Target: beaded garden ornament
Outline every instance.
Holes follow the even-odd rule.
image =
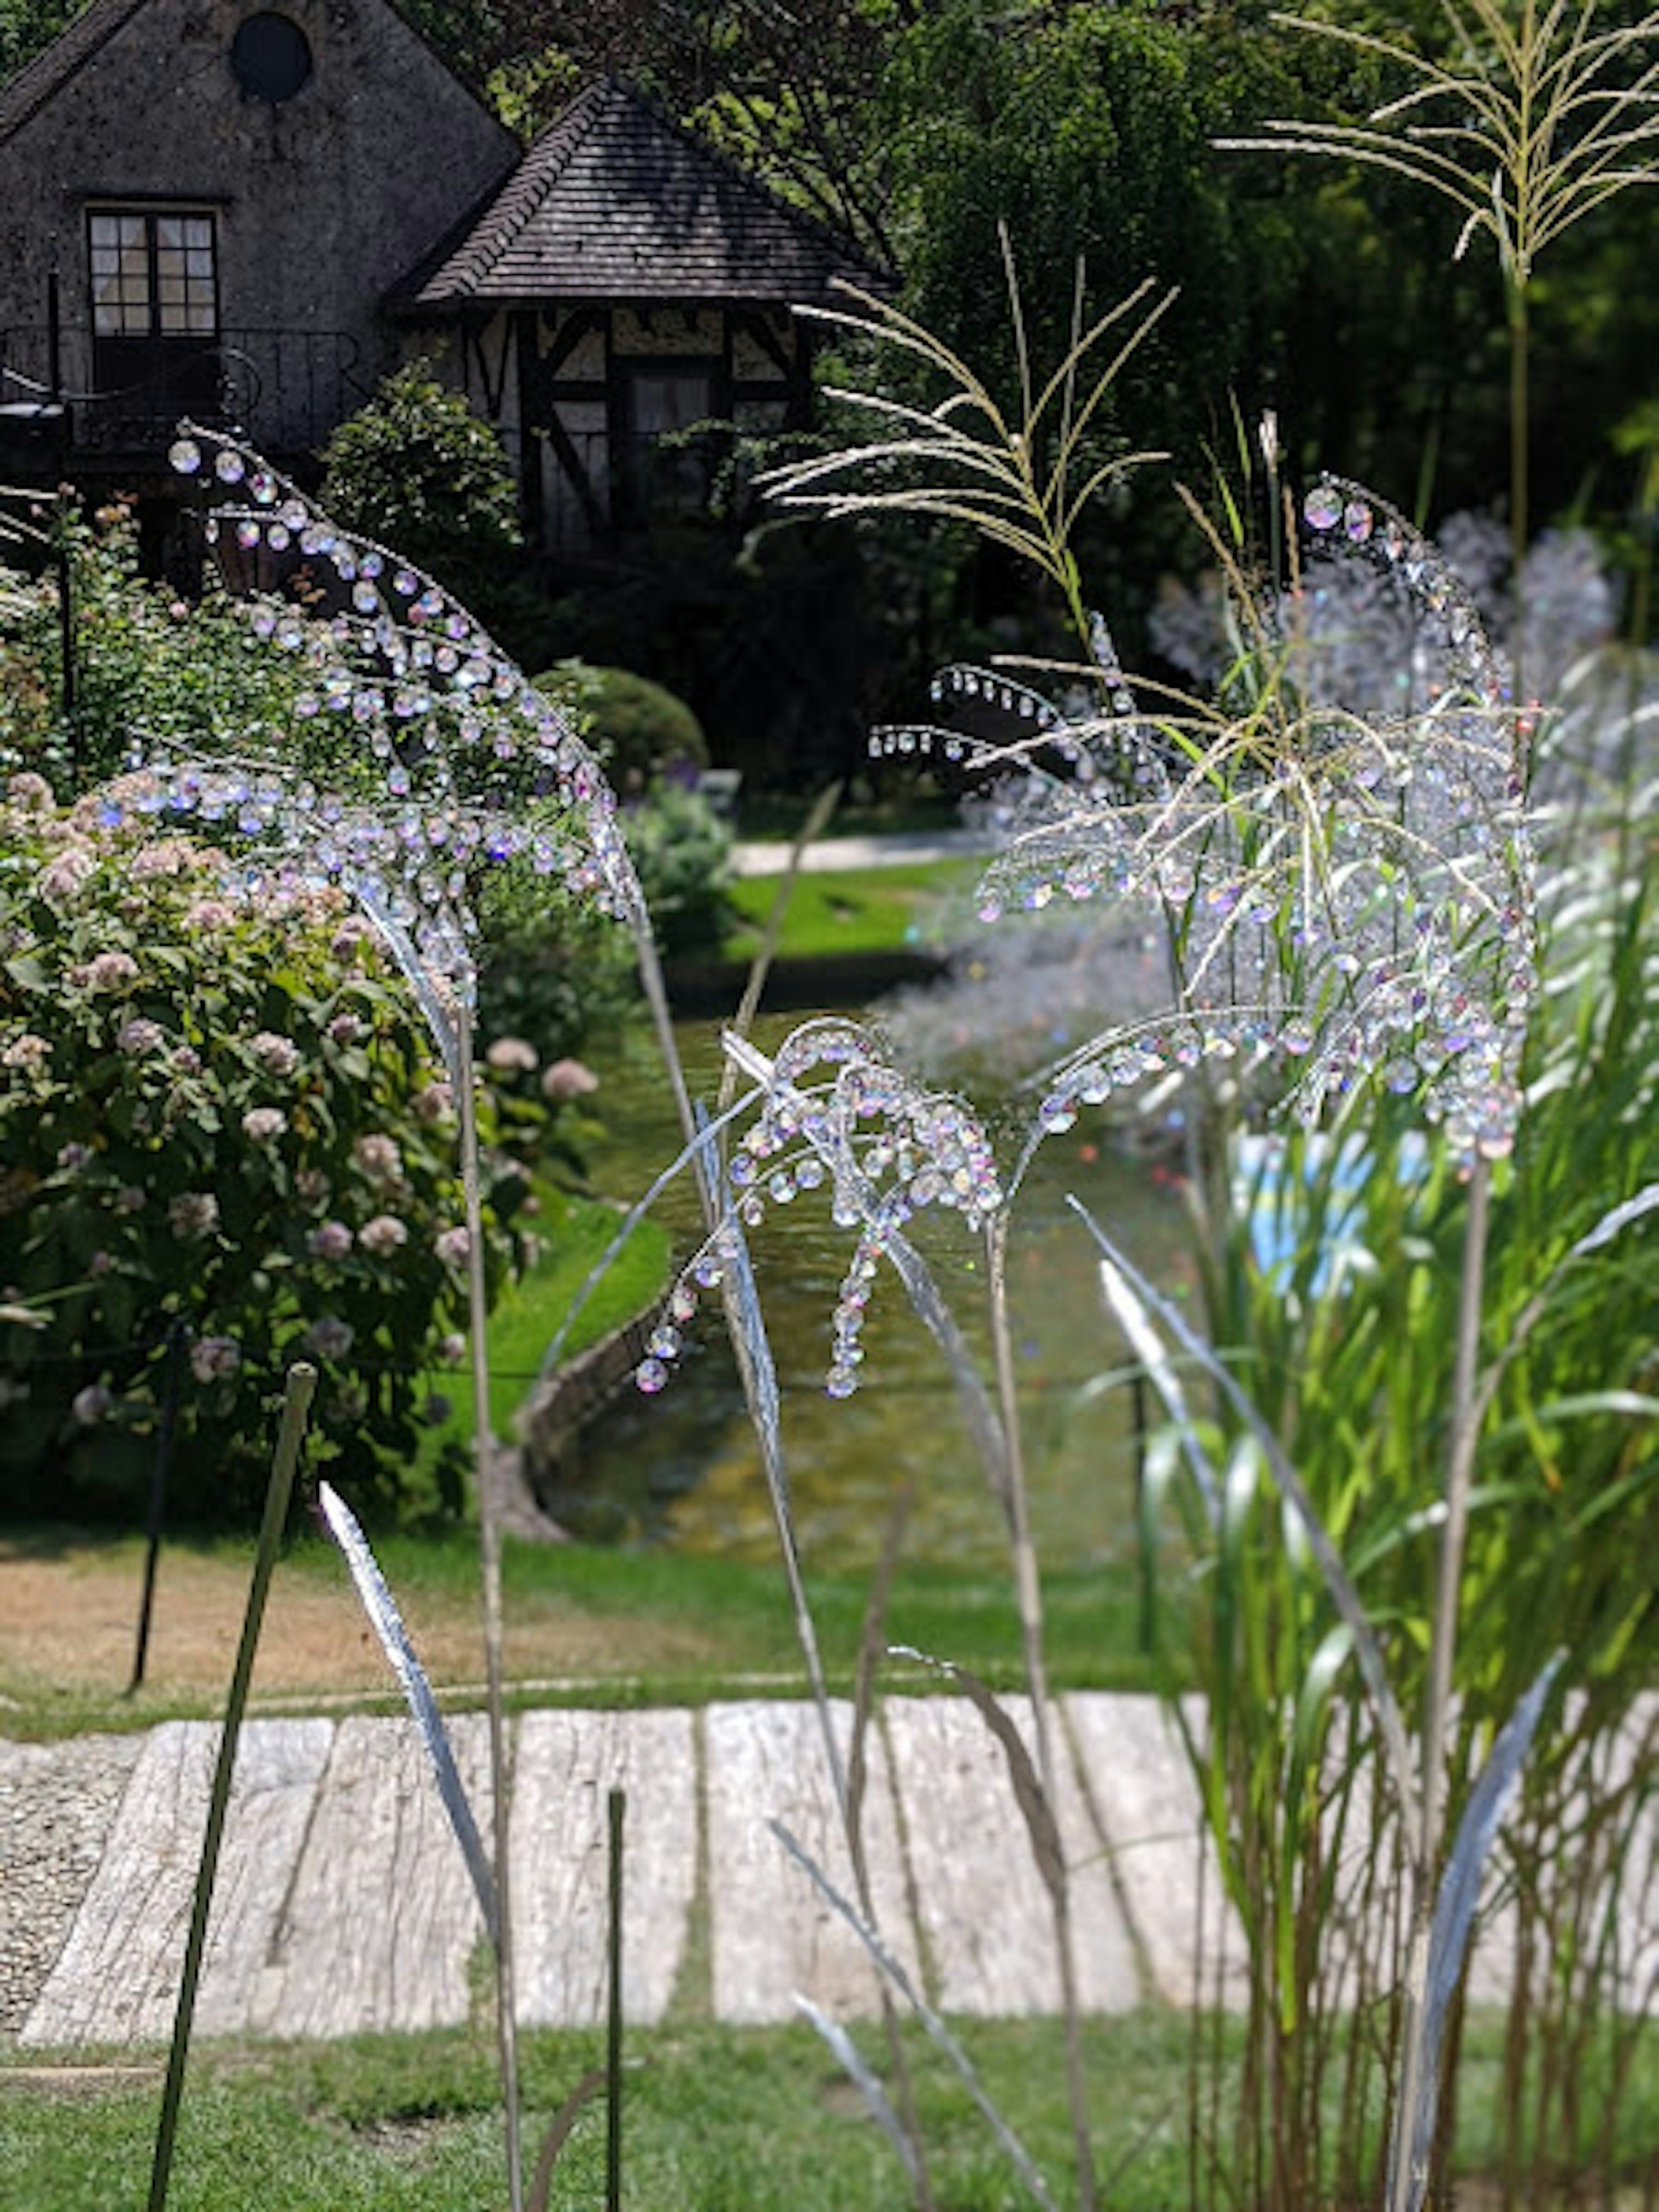
[[[997,671],[947,670],[934,694],[951,711],[1001,717],[996,735],[924,726],[877,732],[876,752],[924,754],[1002,782],[998,794],[1006,840],[980,885],[981,918],[1104,897],[1144,900],[1165,924],[1172,952],[1170,1009],[1150,1025],[1099,1036],[1054,1068],[1037,1117],[1049,1132],[1071,1127],[1079,1109],[1170,1071],[1222,1059],[1270,1071],[1307,1121],[1374,1073],[1394,1091],[1416,1095],[1461,1155],[1498,1156],[1511,1147],[1519,1103],[1516,1070],[1535,980],[1533,863],[1514,709],[1474,601],[1433,548],[1395,511],[1353,483],[1326,476],[1304,501],[1301,589],[1310,590],[1323,561],[1364,559],[1409,599],[1419,662],[1433,672],[1421,702],[1399,714],[1358,713],[1319,702],[1297,684],[1295,595],[1257,624],[1270,649],[1252,680],[1242,660],[1221,706],[1143,711],[1123,677],[1103,623],[1094,623],[1094,666],[1059,707]]]
[[[641,930],[647,927],[643,896],[617,823],[615,798],[597,761],[558,710],[459,604],[423,572],[363,536],[341,529],[236,436],[184,424],[169,453],[172,467],[210,494],[204,530],[224,580],[257,638],[301,663],[307,680],[295,703],[301,722],[343,726],[356,735],[344,788],[324,788],[303,770],[303,732],[288,758],[141,757],[149,806],[241,833],[253,874],[339,885],[361,904],[410,978],[453,1078],[460,1079],[455,1010],[471,1010],[476,988],[471,879],[479,866],[520,860]]]

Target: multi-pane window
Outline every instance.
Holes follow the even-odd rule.
[[[100,337],[212,337],[218,326],[213,219],[211,215],[99,211],[88,215],[88,236],[94,334]]]

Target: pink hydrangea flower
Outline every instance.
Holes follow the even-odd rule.
[[[326,1359],[342,1358],[349,1352],[355,1340],[355,1331],[350,1324],[335,1316],[322,1316],[307,1329],[304,1340],[307,1348],[319,1358]]]
[[[164,1033],[160,1024],[146,1018],[134,1017],[123,1024],[117,1036],[118,1048],[130,1056],[141,1056],[155,1050],[163,1042]]]
[[[192,1373],[198,1382],[204,1384],[232,1377],[239,1371],[241,1358],[240,1347],[235,1340],[223,1336],[209,1336],[198,1340],[191,1347],[190,1362]]]
[[[338,1261],[350,1252],[354,1240],[351,1230],[340,1221],[330,1220],[313,1231],[307,1239],[307,1249],[313,1256],[328,1261]]]
[[[445,1266],[459,1269],[467,1265],[471,1253],[471,1240],[468,1230],[464,1226],[454,1226],[441,1232],[434,1240],[434,1251]]]
[[[447,1121],[455,1111],[453,1089],[447,1082],[436,1081],[428,1085],[414,1097],[412,1106],[417,1118],[428,1124]]]
[[[24,1069],[32,1072],[41,1067],[52,1052],[53,1047],[50,1041],[31,1032],[25,1032],[10,1041],[0,1053],[0,1064],[9,1068]]]
[[[585,1064],[574,1058],[566,1057],[551,1063],[543,1075],[541,1087],[544,1094],[550,1102],[562,1103],[593,1092],[599,1086],[599,1079]]]
[[[95,870],[98,860],[90,848],[78,842],[68,846],[44,867],[35,883],[39,895],[51,902],[70,897]]]
[[[82,1425],[94,1426],[105,1419],[112,1409],[115,1402],[112,1392],[104,1384],[93,1384],[82,1389],[72,1400],[71,1409],[75,1419]]]
[[[183,918],[185,928],[192,934],[214,934],[229,927],[235,918],[234,909],[224,901],[209,898],[197,902],[187,909]]]
[[[358,1139],[354,1152],[359,1165],[368,1179],[378,1182],[395,1182],[402,1176],[402,1162],[399,1148],[392,1138],[382,1133],[372,1133]]]
[[[55,804],[52,788],[44,777],[32,771],[21,771],[11,776],[7,786],[9,802],[22,812],[41,812],[50,811]]]
[[[484,1055],[487,1065],[497,1073],[532,1073],[538,1066],[538,1057],[533,1047],[525,1039],[511,1036],[501,1036],[493,1041],[487,1048]]]
[[[214,1234],[219,1226],[220,1211],[217,1198],[210,1193],[191,1191],[178,1194],[169,1202],[168,1222],[174,1236],[185,1241],[197,1241]]]
[[[356,1042],[364,1032],[364,1024],[357,1014],[345,1011],[333,1018],[328,1024],[328,1034],[331,1040],[339,1044],[347,1045]]]
[[[139,972],[137,963],[129,955],[118,950],[97,954],[93,960],[70,970],[70,981],[96,992],[117,990],[137,978]]]
[[[260,1107],[250,1110],[243,1115],[241,1124],[243,1133],[252,1143],[261,1145],[273,1143],[288,1127],[287,1117],[281,1109],[271,1107]]]
[[[134,879],[173,878],[195,870],[201,865],[198,849],[186,839],[173,836],[142,847],[129,863]]]
[[[375,1217],[362,1226],[358,1234],[358,1240],[362,1249],[374,1257],[387,1257],[403,1247],[408,1241],[409,1231],[404,1223],[395,1216],[383,1214]]]
[[[260,1031],[252,1039],[249,1048],[252,1056],[267,1073],[281,1078],[291,1077],[300,1064],[300,1051],[289,1038],[269,1031]]]

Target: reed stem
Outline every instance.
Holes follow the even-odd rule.
[[[1009,1217],[1006,1207],[994,1217],[986,1233],[991,1329],[1003,1446],[1004,1504],[1016,1587],[1024,1672],[1032,1708],[1038,1772],[1058,1834],[1060,1820],[1059,1780],[1047,1683],[1041,1585],[1030,1526],[1006,1288],[1006,1251]],[[1052,1899],[1066,2041],[1067,2092],[1074,2143],[1079,2212],[1094,2212],[1097,2197],[1073,1939],[1069,1874],[1062,1852]]]
[[[1478,1155],[1470,1175],[1457,1313],[1451,1429],[1445,1478],[1419,1768],[1419,1829],[1413,1866],[1413,1913],[1407,1981],[1401,2069],[1395,2114],[1389,2194],[1389,2212],[1415,2212],[1425,2178],[1413,2173],[1411,2148],[1418,2106],[1433,2089],[1425,2080],[1429,1941],[1445,1822],[1445,1742],[1455,1652],[1461,1588],[1475,1455],[1481,1416],[1477,1376],[1489,1224],[1490,1167]]]
[[[287,1375],[283,1413],[236,1660],[228,1698],[203,1840],[152,2166],[147,2212],[163,2212],[168,2193],[185,2071],[212,1899],[240,1739],[268,1591],[280,1545],[318,1371],[307,1363],[295,1363]]]
[[[473,1439],[479,1518],[489,1749],[493,1816],[493,1863],[497,1908],[495,1958],[498,2056],[503,2090],[505,2147],[511,2212],[521,2212],[524,2203],[521,2124],[517,2055],[514,1925],[511,1906],[509,1858],[509,1782],[505,1724],[500,1478],[490,1420],[484,1240],[471,1012],[463,1006],[455,1010],[456,1044],[461,1077],[458,1099],[468,1261],[469,1329],[474,1402]]]

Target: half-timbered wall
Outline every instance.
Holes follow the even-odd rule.
[[[574,304],[549,308],[507,308],[483,320],[410,333],[410,351],[424,353],[501,434],[520,477],[529,527],[535,540],[550,552],[576,558],[613,551],[642,523],[647,503],[654,517],[699,498],[696,458],[678,461],[659,442],[665,434],[702,420],[719,420],[755,434],[805,423],[809,395],[807,356],[798,327],[779,307]]]

